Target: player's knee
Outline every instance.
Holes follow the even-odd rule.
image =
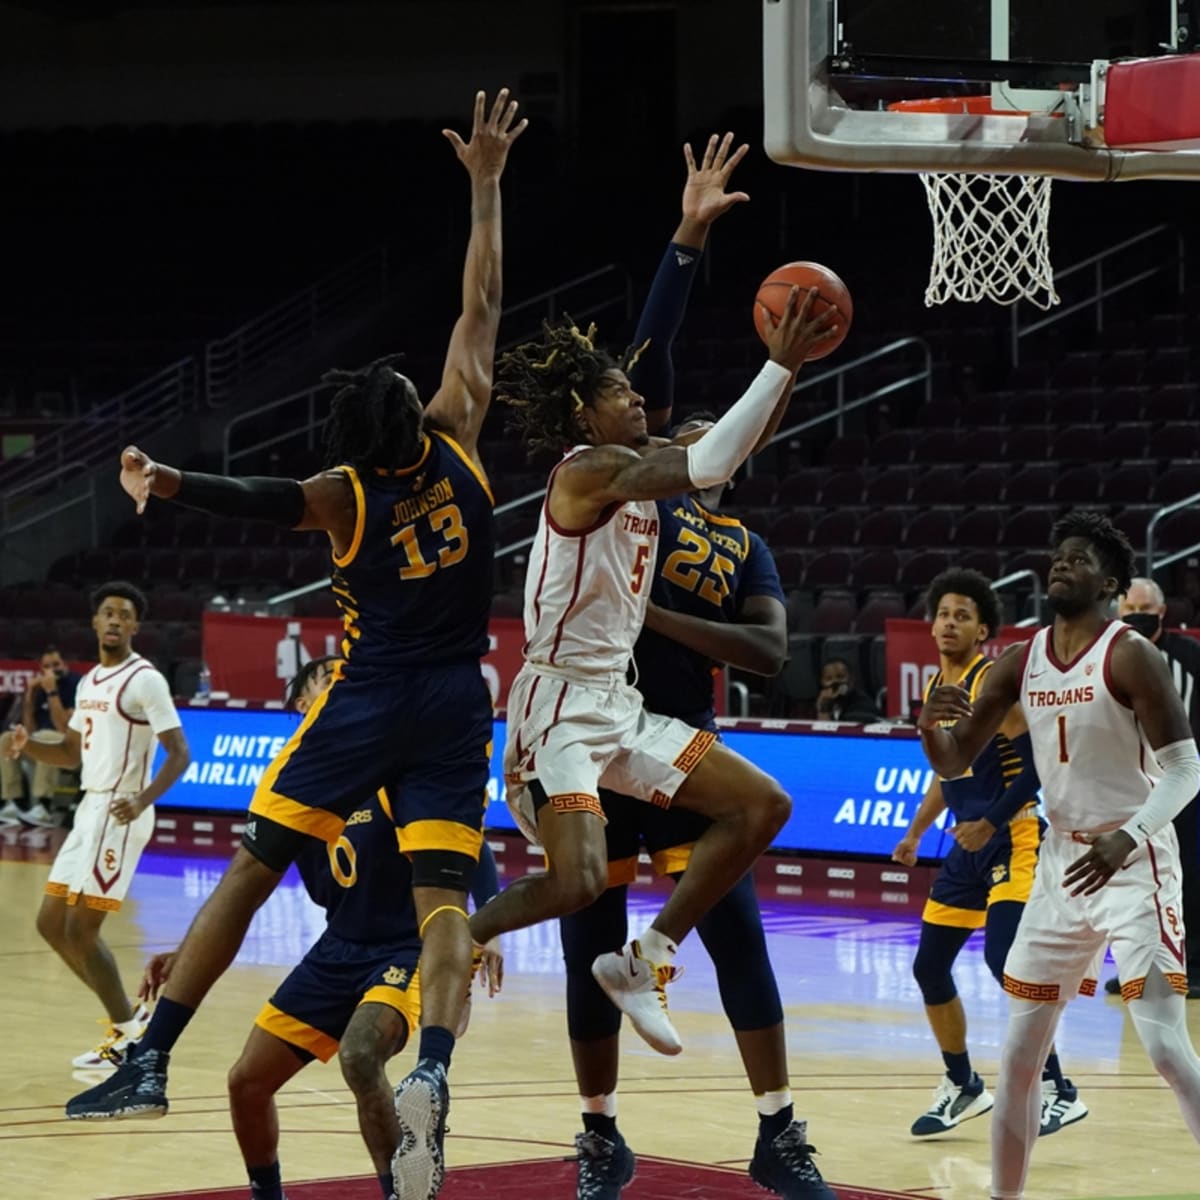
[[[556,865],[552,864],[554,881],[559,914],[564,915],[579,911],[599,899],[608,888],[608,863],[602,840],[598,846],[587,845],[576,848],[569,860]]]
[[[933,1007],[949,1003],[958,995],[951,971],[951,965],[941,953],[920,947],[914,959],[912,972],[926,1006]]]
[[[231,1104],[235,1109],[253,1103],[262,1098],[264,1090],[262,1082],[251,1064],[243,1056],[236,1061],[229,1071],[227,1078],[227,1089]]]
[[[65,946],[65,933],[64,922],[59,914],[40,909],[36,918],[36,929],[39,936],[57,951]]]
[[[770,841],[786,823],[791,814],[792,808],[791,798],[776,781],[771,780],[760,791],[757,800],[750,814],[753,826],[761,838]]]
[[[79,955],[86,955],[95,947],[99,934],[98,927],[70,913],[66,920],[63,933],[65,948],[72,953]]]
[[[339,1046],[338,1059],[342,1075],[348,1087],[357,1095],[373,1088],[383,1070],[383,1064],[377,1045],[362,1038],[351,1036],[343,1039]]]

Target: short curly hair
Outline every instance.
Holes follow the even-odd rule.
[[[949,594],[966,596],[976,604],[981,623],[987,626],[990,638],[997,635],[1002,620],[1000,601],[989,580],[979,571],[967,568],[951,568],[938,575],[929,586],[927,594],[927,610],[931,620],[935,617],[942,597]]]
[[[148,612],[148,601],[146,595],[139,589],[127,581],[115,580],[103,584],[93,590],[90,595],[90,610],[93,615],[97,612],[105,599],[109,597],[115,597],[128,600],[133,604],[138,621],[144,620]]]
[[[1089,542],[1095,551],[1106,574],[1116,579],[1117,585],[1114,597],[1128,592],[1136,567],[1136,555],[1128,538],[1104,514],[1092,511],[1079,510],[1065,514],[1054,525],[1051,532],[1051,547],[1056,550],[1069,538],[1080,538]]]
[[[641,351],[630,346],[619,357],[595,345],[596,325],[582,332],[568,316],[558,323],[544,322],[540,339],[524,343],[502,355],[496,367],[496,397],[512,411],[507,428],[518,435],[531,455],[540,451],[558,452],[585,439],[587,430],[579,417],[585,407],[593,404],[606,372],[616,369],[630,371]]]

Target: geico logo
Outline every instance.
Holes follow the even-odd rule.
[[[826,870],[827,878],[833,879],[852,880],[855,878],[855,869],[846,867],[831,867]]]
[[[909,894],[906,892],[885,891],[881,893],[881,901],[885,903],[900,904],[907,904],[909,900]]]
[[[776,875],[797,876],[803,875],[803,866],[798,864],[776,864]]]
[[[883,871],[880,877],[881,883],[898,883],[905,884],[910,880],[907,872]]]

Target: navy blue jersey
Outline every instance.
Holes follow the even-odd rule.
[[[386,796],[382,793],[352,810],[339,839],[329,844],[312,839],[296,860],[297,867],[310,898],[326,911],[328,930],[344,940],[375,944],[397,944],[410,938],[419,943],[409,861],[399,850],[396,830]]]
[[[942,793],[948,808],[958,821],[972,821],[982,818],[1024,767],[1023,761],[1008,738],[998,733],[985,747],[965,774],[955,779],[942,781]],[[974,702],[993,661],[980,654],[975,657],[958,683]],[[925,695],[927,701],[931,691],[944,681],[940,670],[927,687]]]
[[[350,678],[403,666],[432,666],[481,658],[488,648],[487,628],[492,589],[494,546],[493,500],[485,479],[460,446],[443,433],[429,435],[420,461],[408,469],[359,474],[351,467],[342,467],[354,487],[357,517],[352,544],[344,556],[335,556],[332,589],[342,612],[345,631],[342,647]]]
[[[663,608],[709,620],[735,622],[744,602],[752,596],[770,596],[784,602],[784,595],[774,561],[764,542],[734,518],[708,513],[689,495],[658,501],[660,532],[651,601]],[[643,630],[634,648],[638,686],[650,711],[681,718],[698,727],[712,725],[714,710],[714,673],[718,667],[711,659],[655,632]]]

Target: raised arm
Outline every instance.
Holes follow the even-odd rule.
[[[744,143],[730,156],[733,134],[726,133],[723,139],[714,134],[709,138],[701,164],[697,167],[690,144],[683,145],[687,176],[683,192],[681,221],[665,251],[640,316],[633,344],[644,349],[629,374],[634,386],[644,397],[648,433],[655,434],[670,425],[674,398],[673,342],[684,316],[689,295],[712,224],[733,206],[750,198],[745,192],[725,192],[731,173],[749,149]]]
[[[1020,674],[1026,646],[1020,643],[1005,650],[987,675],[973,707],[965,690],[957,686],[945,685],[934,689],[922,709],[918,725],[924,749],[931,766],[944,779],[952,779],[964,774],[979,754],[1000,729],[1010,710],[1020,699]],[[951,727],[941,728],[944,722],[955,722]]]
[[[502,226],[500,181],[511,145],[529,125],[526,119],[513,124],[519,104],[509,99],[508,89],[501,89],[486,117],[486,97],[482,90],[476,94],[472,134],[466,144],[452,129],[443,131],[471,178],[471,228],[463,273],[462,311],[454,327],[446,355],[440,387],[425,410],[432,424],[453,436],[472,458],[476,457],[477,439],[491,399],[494,355],[502,301]]]
[[[739,400],[700,439],[685,447],[678,445],[657,446],[641,454],[620,445],[602,445],[572,457],[555,475],[549,498],[549,513],[556,523],[567,529],[587,528],[610,505],[630,500],[656,500],[725,482],[749,456],[791,384],[792,377],[814,346],[828,337],[837,311],[831,308],[812,320],[808,315],[815,289],[802,298],[794,288],[782,319],[771,328],[768,346],[769,360]]]

